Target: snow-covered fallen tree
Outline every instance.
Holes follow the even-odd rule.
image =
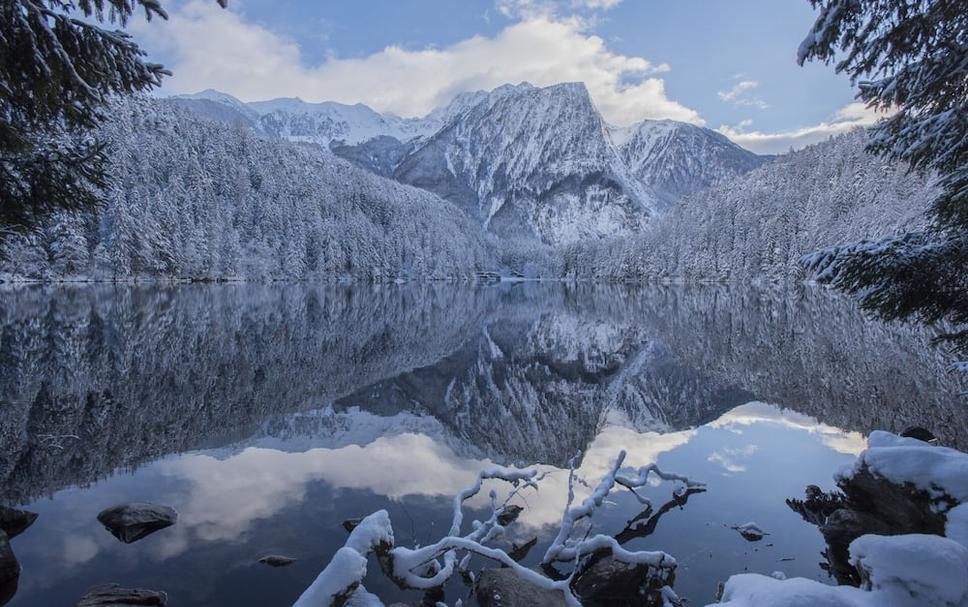
[[[560,591],[565,604],[580,607],[581,601],[573,588],[576,580],[588,570],[588,563],[606,556],[618,562],[647,567],[657,580],[647,589],[655,605],[677,605],[679,600],[667,583],[676,566],[675,558],[661,551],[629,551],[621,545],[628,539],[601,535],[589,536],[591,516],[616,486],[628,489],[647,507],[644,514],[651,513],[651,503],[635,491],[649,482],[650,475],[679,484],[673,493],[673,502],[682,505],[689,494],[704,490],[703,485],[680,475],[664,472],[653,464],[634,470],[622,468],[626,453],[622,451],[588,497],[580,505],[574,506],[576,480],[573,459],[569,477],[569,495],[559,532],[542,559],[545,570],[540,572],[521,565],[518,556],[487,544],[503,535],[506,527],[516,519],[522,508],[511,502],[525,489],[537,489],[544,475],[535,470],[516,470],[496,468],[481,471],[472,485],[454,497],[452,524],[446,536],[431,544],[416,548],[395,546],[392,526],[387,511],[381,510],[366,517],[354,526],[346,543],[295,603],[294,607],[339,607],[343,605],[381,605],[379,599],[365,590],[362,584],[367,572],[367,556],[374,554],[383,574],[401,588],[427,591],[439,588],[456,574],[472,584],[475,574],[469,570],[471,556],[478,556],[509,568],[524,581],[545,590]],[[481,492],[485,480],[504,481],[513,487],[502,501],[493,488],[490,492],[491,514],[486,520],[473,520],[469,533],[463,533],[464,502]],[[569,573],[561,574],[550,565],[563,562],[574,564]],[[668,507],[653,515],[656,520]]]
[[[816,607],[968,607],[968,453],[882,432],[871,433],[867,448],[853,464],[835,476],[842,493],[824,494],[808,490],[807,500],[791,500],[791,506],[820,527],[828,543],[828,559],[836,548],[832,542],[849,540],[844,557],[852,571],[851,585],[832,586],[804,578],[781,580],[758,574],[733,575],[725,584],[719,607],[789,607],[805,605]]]

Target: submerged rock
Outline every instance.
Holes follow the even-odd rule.
[[[750,542],[760,541],[764,537],[769,534],[760,528],[756,523],[749,522],[742,525],[732,526],[731,529],[737,530],[743,538]]]
[[[168,600],[166,592],[143,589],[133,589],[123,588],[118,584],[106,584],[93,587],[82,596],[76,607],[166,607]]]
[[[502,526],[507,526],[516,521],[523,509],[524,508],[513,503],[502,508],[497,517],[497,523]]]
[[[14,554],[10,545],[8,535],[4,532],[0,530],[0,586],[18,578],[20,573],[20,566]]]
[[[39,515],[33,512],[0,506],[0,531],[4,531],[9,539],[15,537],[32,525]]]
[[[671,574],[645,564],[625,563],[608,556],[597,560],[580,574],[572,584],[573,591],[578,595],[582,604],[588,607],[635,604],[647,605],[646,596],[651,595],[654,590],[671,583]]]
[[[561,591],[545,589],[535,585],[523,579],[510,569],[486,569],[480,572],[476,584],[476,596],[481,607],[562,607],[566,605],[565,597]]]
[[[259,562],[272,567],[281,567],[289,565],[295,562],[295,558],[288,557],[280,555],[268,555],[259,559]]]
[[[131,543],[159,530],[173,525],[177,520],[177,512],[170,507],[146,503],[130,503],[112,507],[102,511],[97,518],[116,538],[125,543]]]

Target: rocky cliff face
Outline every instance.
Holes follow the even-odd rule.
[[[769,157],[759,156],[737,145],[724,136],[712,130],[685,123],[668,120],[648,120],[629,127],[610,129],[610,134],[623,160],[635,177],[655,191],[663,207],[671,206],[684,195],[703,189],[723,180],[753,170],[766,161]]]
[[[579,240],[640,232],[654,213],[655,197],[630,174],[610,142],[603,122],[583,84],[565,84],[539,89],[526,84],[485,99],[438,132],[404,160],[393,175],[400,181],[427,189],[458,205],[479,221],[486,230],[505,237],[531,237],[552,244],[565,244]]]

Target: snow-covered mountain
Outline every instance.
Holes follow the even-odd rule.
[[[635,177],[654,190],[667,207],[685,195],[756,168],[770,158],[757,155],[737,145],[716,131],[686,123],[669,120],[647,120],[628,127],[610,127],[609,133],[621,156]]]
[[[646,226],[655,209],[656,197],[631,175],[610,141],[604,123],[583,84],[572,83],[540,88],[526,84],[498,89],[474,104],[407,156],[393,174],[396,179],[431,191],[463,208],[488,231],[504,237],[537,238],[552,245],[639,232]]]
[[[824,247],[893,235],[921,224],[936,193],[931,176],[912,172],[907,164],[867,153],[869,134],[861,129],[777,158],[752,171],[725,180],[709,188],[686,196],[682,202],[668,211],[647,234],[621,242],[601,243],[585,242],[566,253],[567,275],[624,280],[632,278],[703,280],[754,280],[783,281],[803,279],[802,256]]]
[[[354,145],[383,136],[388,136],[401,141],[428,135],[438,128],[444,114],[440,113],[419,119],[408,119],[389,114],[381,114],[362,104],[348,105],[335,102],[308,103],[298,98],[283,98],[265,101],[245,103],[227,94],[212,90],[207,90],[196,94],[175,96],[176,100],[194,102],[207,101],[230,107],[250,119],[257,130],[293,141],[316,143],[326,148],[335,143]],[[205,112],[205,104],[197,104],[198,108]]]
[[[712,130],[672,121],[646,121],[623,129],[606,126],[581,82],[538,88],[523,82],[486,91],[465,92],[423,118],[403,118],[377,112],[361,104],[350,106],[332,102],[312,103],[291,99],[246,103],[214,90],[177,98],[209,118],[237,123],[248,119],[256,130],[295,141],[315,143],[372,172],[431,191],[463,208],[484,230],[503,237],[557,244],[640,233],[658,211],[672,206],[680,197],[759,166],[764,158],[748,152]],[[217,115],[212,103],[235,110],[241,118]]]
[[[0,273],[27,278],[93,278],[104,280],[175,277],[197,279],[287,279],[351,277],[381,279],[413,277],[467,277],[494,268],[477,225],[453,205],[429,193],[371,174],[313,145],[298,144],[265,135],[243,126],[215,123],[183,109],[180,101],[137,99],[119,100],[112,109],[113,117],[98,129],[98,137],[112,146],[111,174],[119,177],[98,208],[80,213],[54,213],[32,232],[5,239],[0,248]],[[219,105],[211,100],[194,100],[195,104]]]

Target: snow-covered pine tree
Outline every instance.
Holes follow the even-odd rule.
[[[868,241],[826,249],[805,257],[808,267],[822,279],[843,290],[857,295],[863,306],[887,318],[913,318],[929,323],[944,321],[955,325],[942,336],[952,342],[957,350],[968,353],[968,123],[968,13],[964,0],[809,0],[821,12],[798,51],[798,63],[815,59],[834,64],[837,72],[846,73],[859,87],[858,97],[871,107],[897,112],[874,127],[870,151],[909,162],[915,170],[938,172],[941,192],[929,210],[929,227],[878,241]]]
[[[90,208],[99,201],[101,190],[107,185],[105,145],[85,133],[102,121],[108,99],[113,95],[143,91],[159,85],[166,72],[162,66],[144,61],[144,53],[125,31],[107,29],[99,24],[116,24],[123,27],[136,10],[144,10],[147,18],[167,16],[158,0],[1,0],[0,5],[0,229],[0,238],[13,230],[36,226],[41,218],[53,210]],[[224,8],[228,0],[217,0]]]

